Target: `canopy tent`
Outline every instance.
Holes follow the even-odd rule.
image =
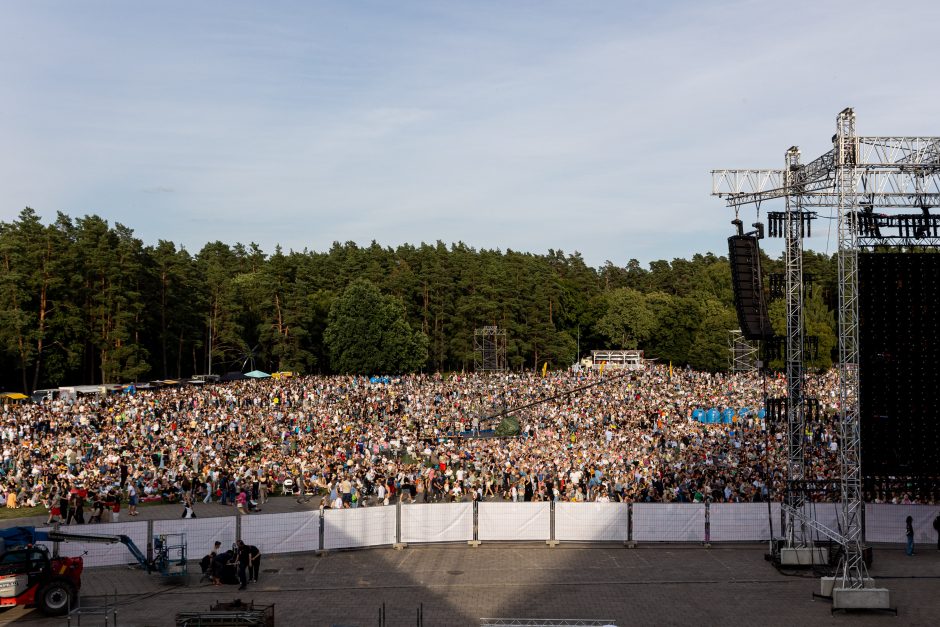
[[[221,377],[221,380],[225,382],[232,381],[242,380],[246,378],[244,374],[239,371],[231,371],[233,372],[228,372]]]
[[[267,373],[258,370],[254,370],[244,374],[247,377],[257,379],[265,378],[269,378],[271,375]]]

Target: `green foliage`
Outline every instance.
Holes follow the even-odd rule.
[[[61,213],[47,225],[28,207],[12,222],[0,222],[0,387],[24,391],[57,385],[187,377],[212,370],[215,374],[252,367],[269,371],[396,373],[415,370],[460,371],[474,368],[474,329],[495,324],[507,331],[507,359],[512,369],[564,368],[594,349],[638,347],[647,357],[708,370],[727,367],[727,331],[737,327],[727,260],[710,254],[652,262],[646,269],[636,260],[590,268],[579,254],[553,250],[541,254],[471,248],[465,244],[424,243],[389,247],[337,242],[326,252],[276,250],[268,256],[254,244],[209,242],[194,255],[167,240],[148,247],[127,227],[92,216],[73,219]],[[820,337],[819,368],[830,364],[835,343],[835,257],[806,252],[803,268],[814,277],[805,308],[807,334]],[[770,305],[774,325],[782,325],[782,301]],[[782,271],[779,260],[763,259],[764,272]]]
[[[324,341],[329,352],[331,365],[337,372],[361,374],[377,374],[410,372],[419,369],[427,358],[427,338],[421,331],[413,332],[405,317],[405,310],[400,300],[392,296],[383,296],[375,285],[365,279],[358,279],[352,283],[332,305],[329,315],[329,322],[324,334]]]
[[[630,349],[637,348],[638,344],[647,341],[657,327],[657,321],[652,308],[648,302],[646,295],[632,288],[619,288],[607,293],[607,310],[597,323],[597,328],[610,342],[613,348]]]

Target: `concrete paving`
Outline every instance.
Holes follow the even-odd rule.
[[[173,626],[175,612],[205,610],[216,601],[242,600],[275,605],[276,625],[375,626],[384,602],[388,627],[416,625],[416,611],[423,605],[424,626],[480,625],[480,617],[569,618],[612,619],[619,625],[731,625],[935,625],[940,623],[940,551],[930,548],[908,558],[900,547],[876,549],[872,575],[880,585],[890,589],[899,617],[870,614],[830,615],[830,602],[812,599],[819,586],[818,577],[782,575],[764,560],[765,546],[724,545],[709,549],[678,545],[642,545],[636,549],[608,546],[509,544],[485,543],[477,549],[462,545],[412,546],[398,552],[390,548],[334,552],[325,555],[299,554],[263,557],[261,582],[239,593],[234,586],[217,587],[198,583],[196,574],[186,586],[168,586],[156,576],[123,567],[89,569],[85,574],[82,601],[87,606],[101,603],[106,595],[117,595],[119,626]],[[64,619],[51,620],[30,609],[16,608],[0,614],[0,624],[19,623],[33,627],[65,624]],[[102,621],[85,617],[82,625],[102,625]]]

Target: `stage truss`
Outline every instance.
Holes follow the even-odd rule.
[[[791,489],[786,492],[800,494],[783,504],[788,518],[788,541],[797,545],[805,541],[805,527],[842,544],[843,553],[838,570],[843,588],[863,588],[867,574],[860,544],[862,500],[860,463],[858,309],[858,250],[885,247],[909,250],[940,247],[940,216],[931,215],[930,210],[940,206],[940,137],[857,136],[855,111],[848,107],[838,114],[832,149],[807,164],[801,164],[796,146],[787,151],[785,169],[712,170],[712,193],[734,209],[782,198],[786,204],[785,245],[787,316],[788,435],[788,478]],[[802,444],[794,440],[804,430],[803,375],[803,343],[802,226],[807,208],[830,208],[837,222],[839,312],[838,310],[841,526],[839,530],[828,529],[806,514],[805,493],[800,487],[805,466]],[[920,213],[885,213],[908,209]]]

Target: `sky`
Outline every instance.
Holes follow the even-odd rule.
[[[59,210],[73,217],[94,214],[129,227],[147,244],[168,239],[195,253],[208,241],[256,243],[269,254],[273,249],[326,251],[334,241],[389,246],[439,241],[500,250],[580,252],[591,266],[685,257],[710,251],[726,255],[733,213],[711,195],[711,169],[781,167],[787,147],[798,144],[806,162],[828,150],[838,112],[851,105],[860,135],[939,135],[935,24],[940,23],[940,3],[931,1],[884,2],[622,1],[374,1],[162,2],[0,0],[0,221],[11,221],[28,205],[50,222]],[[830,253],[836,247],[823,223],[806,246]],[[758,216],[750,207],[741,213],[747,224]]]

